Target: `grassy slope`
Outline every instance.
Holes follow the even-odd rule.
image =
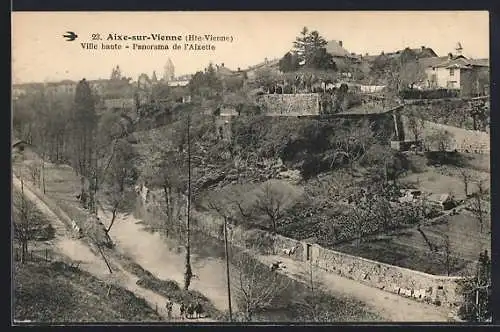
[[[86,272],[59,262],[48,264],[37,264],[29,263],[24,265],[16,264],[14,275],[15,292],[14,299],[14,316],[16,320],[30,320],[38,322],[85,322],[138,321],[160,321],[161,319],[146,303],[143,299],[138,298],[130,292],[121,288],[113,287],[107,297],[108,285]]]

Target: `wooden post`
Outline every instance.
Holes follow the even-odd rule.
[[[227,286],[228,299],[228,303],[229,315],[230,322],[232,322],[232,313],[231,292],[230,281],[229,260],[228,246],[227,231],[227,219],[228,218],[224,217],[224,236],[225,246],[226,266]]]
[[[186,242],[186,261],[185,282],[184,289],[188,290],[191,281],[192,275],[192,271],[190,259],[190,225],[191,193],[191,138],[190,134],[191,118],[191,111],[189,111],[188,116],[187,132],[188,156],[188,183],[187,204],[186,237],[187,237]]]
[[[99,244],[98,245],[96,240],[96,245],[107,266],[110,273],[114,273],[113,272],[110,265],[103,252]]]
[[[476,312],[477,320],[479,323],[480,319],[480,315],[479,300],[480,279],[480,276],[481,262],[478,262],[477,280],[476,291]]]

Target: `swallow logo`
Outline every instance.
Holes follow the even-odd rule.
[[[63,35],[67,40],[68,41],[73,41],[79,36],[73,32],[69,31],[67,32],[65,32],[67,33]]]

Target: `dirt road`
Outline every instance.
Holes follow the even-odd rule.
[[[174,242],[164,238],[158,233],[151,233],[144,229],[139,220],[130,215],[125,216],[120,214],[109,232],[117,248],[160,279],[169,279],[184,284],[184,270],[185,250]],[[227,287],[225,275],[225,264],[223,260],[209,257],[198,259],[197,253],[191,252],[191,260],[193,272],[197,277],[192,280],[190,289],[197,290],[207,296],[217,309],[224,311],[228,309],[227,298]],[[108,226],[111,218],[110,214],[104,211],[99,212],[104,225]],[[232,302],[233,308],[237,307],[234,298]]]
[[[186,321],[179,317],[179,304],[174,302],[173,313],[173,317],[169,319],[166,312],[165,305],[167,298],[152,291],[139,286],[136,283],[139,278],[123,269],[119,262],[110,257],[108,259],[114,268],[111,275],[103,259],[92,251],[83,241],[73,238],[71,234],[67,229],[65,223],[39,198],[42,194],[38,192],[38,195],[34,193],[37,189],[24,182],[23,189],[26,198],[36,204],[41,213],[47,216],[55,230],[55,239],[50,242],[54,247],[55,251],[65,256],[74,262],[80,263],[79,267],[102,280],[118,285],[132,292],[137,296],[145,299],[151,308],[155,309],[158,308],[158,313],[167,321]],[[209,318],[201,318],[194,320],[189,320],[189,323],[211,322],[215,320]],[[17,189],[21,190],[21,181],[13,174],[13,184]],[[70,217],[64,215],[65,219]]]
[[[315,283],[319,283],[323,289],[328,291],[334,295],[345,297],[353,297],[367,304],[376,312],[389,321],[396,322],[444,322],[448,321],[448,313],[446,309],[423,303],[418,302],[375,288],[360,283],[316,268],[313,271],[313,279]],[[267,256],[261,255],[257,258],[268,265],[277,260],[282,261],[287,268],[278,271],[299,281],[308,283],[310,279],[310,272],[304,264],[285,257],[277,256]]]

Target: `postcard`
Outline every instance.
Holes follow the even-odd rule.
[[[394,322],[491,322],[490,66],[489,53],[489,16],[487,11],[324,11],[160,12],[12,12],[12,274],[13,324],[124,324],[288,324]]]

